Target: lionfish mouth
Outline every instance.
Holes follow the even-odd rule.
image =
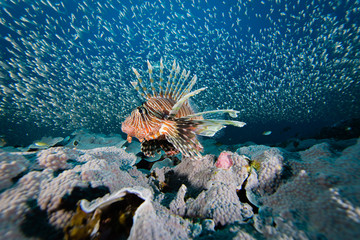
[[[205,90],[206,87],[191,91],[197,80],[196,74],[188,81],[190,71],[183,70],[180,75],[180,66],[174,61],[170,70],[166,83],[163,81],[164,67],[162,59],[160,59],[160,68],[159,79],[156,84],[153,77],[153,67],[147,60],[149,79],[148,83],[145,83],[138,71],[132,67],[138,81],[130,82],[142,99],[145,100],[144,104],[134,109],[122,124],[122,131],[127,134],[128,143],[132,141],[132,137],[138,138],[141,143],[141,150],[147,156],[152,156],[156,153],[162,150],[168,155],[176,154],[180,152],[185,157],[196,159],[202,158],[200,153],[203,149],[201,143],[197,140],[197,135],[212,137],[217,132],[227,125],[232,125],[238,127],[242,127],[246,125],[244,122],[227,120],[211,119],[204,119],[202,115],[213,113],[227,113],[232,117],[237,117],[238,111],[230,109],[217,110],[194,113],[189,103],[189,98],[194,96]]]

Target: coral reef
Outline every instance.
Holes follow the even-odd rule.
[[[233,161],[231,157],[231,153],[226,152],[222,152],[218,158],[215,164],[215,165],[217,168],[228,169],[234,165]]]
[[[29,163],[26,158],[20,155],[12,153],[8,153],[3,151],[0,148],[0,191],[9,187],[13,184],[13,179],[26,170],[29,165]]]
[[[26,215],[31,209],[30,201],[38,198],[40,191],[41,185],[46,179],[51,177],[51,171],[45,170],[41,172],[35,171],[30,172],[21,178],[15,186],[1,193],[0,198],[0,233],[2,237],[6,237],[10,239],[22,239],[26,237],[24,231],[20,231],[19,228],[22,223],[25,219]]]
[[[76,150],[59,147],[54,147],[38,152],[38,161],[40,166],[51,169],[55,171],[61,169],[68,169],[72,166],[68,162],[68,160],[74,159],[79,153],[76,152]]]
[[[233,223],[237,221],[244,222],[253,216],[252,208],[249,204],[245,203],[241,203],[235,189],[229,187],[229,185],[218,182],[217,183],[213,183],[211,187],[207,190],[200,193],[195,200],[189,200],[186,202],[187,208],[186,215],[193,218],[197,217],[204,218],[208,218],[213,219],[214,223],[222,226]]]
[[[37,153],[15,152],[0,152],[1,175],[2,192],[0,192],[0,234],[10,239],[24,239],[28,238],[47,239],[121,238],[136,239],[193,239],[223,238],[234,239],[238,238],[251,239],[315,239],[319,238],[332,239],[355,239],[360,233],[360,179],[358,175],[360,168],[360,139],[342,141],[322,141],[305,140],[302,145],[312,145],[306,149],[288,152],[285,148],[254,145],[240,147],[236,152],[222,151],[218,156],[206,155],[201,160],[170,158],[148,159],[139,157],[150,165],[140,165],[135,147],[130,154],[114,142],[106,142],[101,146],[83,141],[82,149],[72,145],[39,149]],[[87,135],[85,139],[94,138],[93,142],[103,142],[104,137],[96,141],[96,135]]]
[[[296,159],[288,159],[288,163],[292,171],[293,177],[279,187],[275,193],[263,198],[263,204],[272,215],[279,231],[268,230],[272,228],[266,228],[266,234],[275,238],[279,237],[283,227],[288,229],[291,224],[293,231],[298,229],[297,233],[305,231],[308,238],[318,238],[324,236],[329,239],[354,239],[359,234],[360,212],[359,204],[360,200],[360,180],[357,173],[360,169],[360,140],[356,144],[347,148],[341,153],[334,153],[330,148],[330,144],[324,143],[315,145],[304,151],[299,152],[300,157]],[[295,236],[290,231],[287,236]]]

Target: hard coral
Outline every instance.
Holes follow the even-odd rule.
[[[75,172],[79,172],[81,181],[89,183],[92,187],[105,186],[109,188],[112,193],[122,188],[126,187],[130,187],[136,185],[136,184],[141,185],[146,185],[146,183],[140,182],[136,182],[130,175],[128,171],[122,171],[116,161],[108,161],[101,159],[96,160],[91,160],[86,163],[82,165],[77,166],[72,170]]]
[[[221,152],[221,153],[218,158],[215,164],[216,167],[219,168],[224,169],[228,169],[234,165],[233,161],[231,157],[233,154],[230,152]]]
[[[186,202],[187,208],[187,216],[191,217],[210,218],[214,220],[215,224],[219,224],[223,226],[229,224],[236,222],[236,221],[241,222],[245,221],[253,216],[252,208],[249,204],[245,203],[241,203],[238,196],[237,197],[236,189],[229,187],[229,185],[218,182],[212,185],[207,191],[203,191],[195,200],[190,200]]]
[[[252,163],[253,168],[247,182],[246,189],[248,191],[247,194],[253,194],[262,196],[266,194],[270,194],[274,192],[278,186],[283,168],[283,162],[284,158],[282,153],[279,149],[275,148],[268,148],[259,148],[258,152],[253,150],[250,155],[251,156],[251,161],[256,163]],[[238,152],[246,152],[247,148],[238,150]]]
[[[21,223],[24,221],[26,213],[27,213],[31,210],[28,204],[29,199],[37,199],[40,191],[40,187],[43,181],[50,177],[51,173],[47,170],[40,172],[34,171],[29,173],[22,177],[14,187],[5,191],[1,193],[0,198],[0,236],[9,238],[10,239],[24,239],[25,237],[21,234],[20,227]]]
[[[61,147],[54,147],[38,152],[38,161],[40,166],[54,170],[64,169],[68,169],[72,166],[66,162],[68,161],[68,160],[75,157],[76,156],[74,150]]]
[[[54,178],[50,178],[43,182],[40,188],[40,194],[38,198],[38,203],[41,209],[46,211],[50,213],[59,210],[61,203],[62,199],[66,194],[70,195],[72,191],[75,187],[85,187],[83,188],[89,187],[87,183],[82,181],[81,178],[77,172],[72,170],[66,170]]]
[[[220,158],[220,162],[223,161],[228,162],[224,165],[229,166],[230,160],[233,167],[224,169],[216,167],[213,156],[207,155],[202,159],[200,164],[198,161],[184,160],[174,169],[175,173],[187,179],[191,184],[187,185],[189,189],[194,191],[194,187],[197,191],[202,190],[200,194],[195,199],[191,198],[185,201],[184,197],[186,192],[185,184],[180,188],[175,199],[170,204],[170,209],[175,213],[191,217],[209,218],[219,225],[224,225],[236,222],[242,222],[253,216],[252,208],[249,204],[241,202],[237,194],[237,190],[241,189],[242,185],[248,176],[248,160],[243,156],[225,151]]]
[[[289,159],[283,160],[288,164],[292,171],[292,175],[278,187],[274,193],[261,196],[262,205],[259,212],[260,217],[255,217],[255,228],[266,237],[276,239],[280,238],[313,239],[317,238],[338,239],[355,239],[359,235],[360,213],[359,207],[360,197],[360,184],[358,173],[360,170],[360,140],[358,143],[342,151],[342,153],[334,153],[329,144],[317,144],[306,150],[301,152]],[[268,214],[263,214],[265,209]]]
[[[102,147],[94,148],[86,150],[81,150],[81,152],[85,154],[81,156],[79,161],[84,162],[84,161],[88,161],[91,159],[102,159],[117,164],[120,168],[125,169],[135,164],[136,160],[136,156],[134,154],[128,153],[123,149],[118,147],[112,146],[108,147]]]
[[[25,171],[29,165],[28,161],[22,156],[20,155],[5,152],[0,149],[0,191],[5,189],[11,186],[13,183],[12,179],[17,176],[21,173]]]

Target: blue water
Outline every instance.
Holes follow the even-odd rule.
[[[306,138],[315,136],[323,126],[330,126],[340,121],[360,117],[359,44],[360,1],[338,1],[339,4],[326,1],[202,1],[85,1],[81,2],[67,1],[40,2],[10,1],[0,3],[0,46],[1,50],[0,83],[0,134],[9,145],[25,145],[44,136],[66,136],[76,129],[83,128],[102,133],[120,133],[121,122],[140,101],[129,83],[136,79],[130,68],[136,67],[142,75],[147,78],[146,60],[150,60],[155,67],[162,56],[168,68],[174,59],[183,67],[199,78],[195,88],[209,87],[191,101],[198,111],[217,109],[235,109],[241,112],[237,120],[245,121],[248,125],[241,129],[227,128],[218,140],[225,143],[236,144],[251,141],[258,143],[272,143],[284,141],[290,138]],[[263,131],[273,131],[268,137],[263,135]],[[158,77],[158,68],[153,71]]]

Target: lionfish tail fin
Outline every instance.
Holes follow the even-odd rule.
[[[202,157],[200,153],[203,149],[201,143],[197,140],[195,131],[197,127],[198,123],[191,121],[193,120],[181,119],[176,119],[174,120],[169,120],[165,121],[160,129],[160,133],[164,135],[167,141],[174,145],[174,147],[180,151],[184,157],[188,157],[192,159],[199,159]]]
[[[203,136],[211,137],[215,135],[216,133],[227,125],[231,125],[237,127],[242,127],[246,125],[246,123],[238,121],[224,120],[209,119],[206,119],[202,120],[189,120],[191,121],[196,125],[196,129],[193,131],[197,134]]]

